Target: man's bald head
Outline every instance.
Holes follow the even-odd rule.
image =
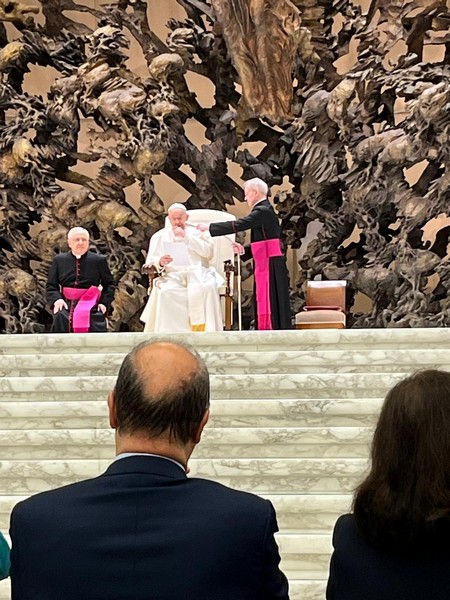
[[[148,398],[171,393],[181,385],[186,383],[199,369],[199,359],[189,350],[185,347],[172,342],[157,342],[143,345],[136,350],[133,357],[134,366],[143,386],[145,394]]]
[[[115,399],[118,433],[130,434],[138,433],[149,438],[166,437],[170,440],[184,444],[194,439],[200,423],[209,407],[209,375],[205,364],[196,351],[186,345],[171,341],[160,341],[156,342],[144,342],[131,351],[125,358],[120,369],[114,393]]]

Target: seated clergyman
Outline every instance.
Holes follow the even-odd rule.
[[[49,271],[46,289],[47,300],[54,314],[52,332],[59,333],[73,332],[77,333],[106,331],[106,320],[105,315],[113,299],[115,288],[115,284],[105,256],[89,251],[89,232],[81,227],[74,227],[68,233],[68,240],[69,252],[61,253],[55,256]]]
[[[145,325],[144,331],[166,332],[219,331],[224,330],[218,289],[224,281],[208,263],[213,256],[214,244],[208,232],[203,233],[188,224],[188,214],[184,205],[177,203],[171,205],[168,210],[168,226],[154,234],[150,240],[145,267],[154,266],[160,275],[154,282],[152,291],[141,318]]]

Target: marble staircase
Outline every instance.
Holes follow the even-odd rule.
[[[366,469],[372,429],[386,391],[401,378],[419,368],[436,367],[450,370],[450,334],[448,329],[419,329],[409,330],[311,330],[284,332],[237,332],[170,336],[193,344],[205,358],[211,374],[212,397],[211,420],[191,463],[191,475],[214,479],[236,488],[252,491],[270,499],[276,507],[280,529],[278,538],[284,569],[290,579],[292,600],[318,600],[324,598],[331,543],[330,533],[337,516],[349,509],[352,491]],[[122,358],[131,347],[151,335],[122,333],[77,335],[2,335],[0,341],[0,529],[7,534],[10,512],[15,503],[31,494],[102,473],[114,454],[113,434],[107,423],[106,392],[113,387]],[[9,582],[0,582],[0,600],[9,599]]]

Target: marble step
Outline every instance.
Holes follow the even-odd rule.
[[[237,376],[229,375],[211,375],[211,394],[214,399],[233,399],[256,398],[260,399],[277,398],[351,398],[362,397],[373,398],[383,397],[389,388],[404,377],[404,373],[363,373],[354,373],[290,374],[281,376],[274,374],[262,374]],[[0,401],[7,400],[25,401],[34,400],[48,401],[61,400],[101,400],[114,386],[116,378],[112,376],[59,376],[57,377],[4,377],[0,379]]]
[[[244,374],[261,373],[274,374],[327,373],[337,371],[344,373],[351,373],[359,371],[370,372],[402,373],[421,368],[435,368],[445,365],[450,368],[450,353],[447,348],[428,350],[373,350],[369,347],[364,351],[323,350],[319,351],[293,349],[284,351],[260,352],[201,352],[211,374]],[[34,377],[78,375],[81,371],[84,376],[116,376],[125,355],[125,352],[99,352],[95,354],[84,353],[68,354],[24,354],[18,355],[0,354],[0,377]]]
[[[195,458],[299,458],[303,457],[322,458],[363,458],[367,456],[373,428],[365,427],[305,427],[263,428],[259,427],[216,429],[210,426],[204,432],[201,443],[195,450]],[[5,456],[12,460],[48,460],[63,455],[67,460],[78,459],[112,459],[114,455],[114,431],[110,429],[71,429],[47,430],[0,430],[0,455]]]
[[[191,476],[200,476],[268,497],[276,507],[280,531],[278,538],[284,568],[290,580],[291,600],[324,600],[333,526],[339,515],[349,511],[353,492],[367,468],[371,433],[386,391],[406,374],[420,367],[450,368],[450,333],[448,329],[416,329],[412,330],[329,330],[278,332],[238,332],[170,336],[193,344],[205,358],[211,372],[211,420],[191,462]],[[113,454],[113,436],[107,420],[106,395],[113,386],[123,355],[139,341],[167,336],[120,334],[2,336],[0,352],[0,486],[0,529],[7,533],[10,510],[15,503],[28,495],[100,474],[105,470]],[[8,583],[0,583],[0,600],[8,599]]]
[[[383,401],[381,398],[319,399],[306,398],[302,399],[250,399],[240,400],[212,399],[209,426],[214,428],[261,427],[290,427],[294,426],[329,427],[356,427],[373,426]],[[91,400],[70,398],[66,401],[39,401],[29,400],[26,392],[20,402],[0,400],[0,427],[5,430],[12,429],[32,430],[47,429],[109,429],[105,392],[99,392],[100,400]]]
[[[326,588],[326,580],[321,581],[313,580],[293,580],[291,579],[289,583],[289,592],[290,600],[324,600]]]
[[[281,459],[267,458],[254,458],[250,459],[228,458],[208,460],[201,458],[193,458],[190,462],[192,476],[214,480],[234,488],[261,494],[275,493],[290,494],[320,493],[341,494],[352,493],[363,475],[367,466],[367,460],[360,458],[338,458],[334,459],[308,458],[287,458]],[[0,464],[0,489],[6,490],[13,495],[29,495],[98,475],[107,468],[110,460],[100,459],[67,459],[46,460],[3,460]]]
[[[307,573],[314,574],[316,578],[326,578],[328,574],[329,565],[332,549],[331,534],[292,534],[278,533],[276,537],[280,552],[282,569],[290,579],[292,577],[298,578],[301,574]]]
[[[339,515],[349,512],[352,499],[352,494],[325,494],[321,495],[317,494],[262,494],[266,499],[270,500],[276,509],[279,528],[285,533],[300,533],[328,534],[332,529]],[[27,498],[27,495],[19,495],[13,496],[5,495],[0,497],[0,531],[7,533],[9,526],[9,518],[12,508],[19,502]]]
[[[68,336],[55,334],[3,335],[0,354],[29,354],[32,347],[32,353],[65,354],[95,352],[104,353],[105,344],[116,352],[126,353],[136,344],[148,339],[169,339],[180,340],[192,344],[200,351],[204,352],[224,351],[242,351],[244,346],[249,352],[284,351],[288,348],[300,348],[304,350],[330,349],[330,345],[344,349],[348,346],[352,351],[372,349],[399,349],[403,348],[416,349],[431,349],[450,348],[450,330],[443,328],[415,328],[409,329],[294,330],[290,331],[252,331],[211,333],[173,334],[169,336],[160,334],[129,333],[83,334]]]

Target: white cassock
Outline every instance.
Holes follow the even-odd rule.
[[[218,288],[224,283],[222,278],[209,263],[214,251],[214,244],[208,232],[201,233],[194,228],[186,227],[184,238],[174,236],[172,227],[167,227],[153,234],[150,240],[146,264],[155,266],[161,275],[154,279],[152,291],[140,319],[145,323],[144,331],[153,332],[223,331],[223,322]],[[167,265],[163,270],[159,265],[160,258],[167,253],[164,247],[165,241],[186,244],[189,258],[189,266],[175,266]]]

